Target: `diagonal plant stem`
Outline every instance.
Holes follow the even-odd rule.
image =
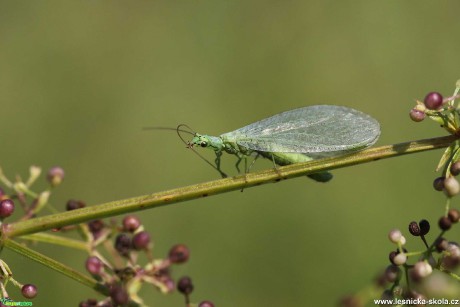
[[[93,279],[55,260],[33,250],[27,247],[8,238],[4,238],[3,241],[4,246],[15,252],[44,265],[69,277],[101,293],[101,294],[108,295],[108,289]]]
[[[98,205],[13,223],[5,226],[4,235],[9,238],[76,224],[96,219],[109,217],[142,210],[150,209],[199,198],[252,187],[284,179],[288,179],[328,170],[336,169],[377,160],[446,147],[459,138],[457,135],[446,136],[377,147],[361,151],[350,155],[316,160],[304,163],[299,163],[273,169],[265,170],[247,174],[193,185],[142,196],[110,202]]]
[[[46,233],[33,233],[35,234],[25,235],[21,236],[20,239],[27,240],[34,242],[39,242],[46,243],[72,248],[78,250],[88,251],[89,249],[88,245],[83,241],[74,239],[67,237]]]

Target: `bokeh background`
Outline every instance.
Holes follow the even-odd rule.
[[[197,131],[217,135],[285,110],[316,104],[338,104],[358,109],[380,120],[382,131],[378,146],[447,134],[433,122],[413,123],[407,115],[415,100],[434,90],[450,95],[460,74],[458,57],[460,53],[458,1],[214,1],[0,1],[0,112],[1,166],[7,175],[27,177],[29,165],[39,165],[45,170],[57,164],[66,170],[65,182],[53,193],[51,202],[62,211],[68,199],[81,199],[92,205],[151,193],[220,178],[218,174],[184,147],[173,131],[142,131],[145,126],[175,126],[184,122]],[[409,221],[426,218],[432,221],[434,231],[427,236],[432,240],[437,233],[436,220],[443,212],[444,196],[430,188],[441,150],[389,159],[334,171],[335,179],[325,185],[301,178],[145,211],[139,213],[155,243],[154,254],[163,258],[174,243],[185,243],[191,250],[190,262],[174,268],[173,276],[191,275],[195,285],[192,301],[211,300],[218,306],[334,306],[344,294],[356,292],[372,283],[374,276],[388,264],[387,255],[393,247],[387,240],[387,232],[394,227],[406,230]],[[47,268],[4,249],[2,256],[20,282],[38,284],[40,293],[33,306],[76,306],[82,299],[98,296],[91,290]],[[85,253],[39,243],[34,248],[84,272]],[[151,286],[145,286],[141,294],[150,306],[183,306],[183,297],[176,293],[164,296]],[[222,165],[228,173],[234,172],[234,157],[226,156]],[[270,161],[258,161],[257,169],[272,167]],[[422,243],[414,239],[410,247],[421,250]],[[10,286],[10,295],[20,301],[20,295]],[[43,179],[36,189],[46,187]]]

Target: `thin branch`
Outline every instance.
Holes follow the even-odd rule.
[[[4,238],[3,242],[4,246],[15,252],[44,265],[49,268],[50,268],[67,276],[74,280],[83,284],[101,293],[101,294],[108,295],[108,289],[93,279],[55,260],[33,250],[8,238]]]
[[[338,157],[315,160],[304,163],[299,163],[277,168],[236,176],[174,189],[143,196],[120,200],[93,206],[18,222],[5,226],[4,235],[10,238],[17,236],[39,232],[55,228],[87,222],[91,220],[113,216],[149,209],[232,191],[244,189],[264,184],[320,172],[397,156],[447,147],[459,137],[451,135],[449,136],[441,137],[408,142],[392,145],[383,146],[364,150],[354,154]]]
[[[72,248],[74,249],[88,251],[88,245],[84,242],[80,240],[76,240],[68,237],[58,236],[53,234],[45,233],[33,233],[35,234],[25,235],[21,236],[20,239],[27,240],[34,242],[40,242],[45,243]]]

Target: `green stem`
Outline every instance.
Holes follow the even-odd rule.
[[[87,286],[101,293],[101,294],[108,295],[108,290],[103,286],[93,279],[55,260],[33,250],[18,243],[13,240],[6,238],[5,237],[3,242],[4,246],[17,253],[42,264],[49,268],[59,272],[82,284]]]
[[[35,242],[39,242],[52,244],[71,248],[81,250],[87,251],[88,247],[86,243],[82,241],[69,238],[46,233],[33,233],[35,234],[25,235],[21,236],[20,239],[27,240]]]
[[[459,282],[460,282],[460,276],[455,273],[445,270],[440,270],[443,272],[447,274],[454,279]]]
[[[459,137],[451,135],[449,136],[427,139],[367,149],[351,155],[316,160],[304,163],[299,163],[277,168],[247,174],[193,185],[133,198],[111,202],[84,208],[13,223],[4,228],[4,236],[11,238],[17,236],[34,233],[89,221],[163,206],[199,198],[247,188],[264,184],[320,172],[397,156],[447,147]]]

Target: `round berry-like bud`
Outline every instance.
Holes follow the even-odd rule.
[[[428,276],[432,273],[432,267],[425,261],[418,261],[414,266],[410,272],[412,278],[416,281],[418,281]]]
[[[452,221],[451,223],[450,219],[446,216],[443,216],[439,219],[438,224],[440,228],[440,229],[445,231],[451,228]]]
[[[38,291],[36,286],[32,284],[25,284],[27,285],[23,285],[21,289],[21,292],[24,297],[30,299],[35,298],[38,292]]]
[[[140,219],[136,216],[132,215],[128,215],[123,218],[122,224],[123,226],[123,230],[129,232],[133,232],[137,230],[141,225],[141,223]]]
[[[443,257],[443,263],[447,268],[452,270],[456,268],[460,263],[460,249],[458,245],[454,243],[449,243],[447,249],[446,248],[447,253],[448,254]]]
[[[170,249],[168,257],[171,263],[175,263],[177,264],[186,262],[189,258],[190,256],[190,252],[187,246],[182,244],[177,244]]]
[[[401,272],[400,268],[398,266],[394,265],[389,265],[386,269],[384,274],[385,278],[388,282],[392,283],[399,279]]]
[[[0,218],[4,218],[8,217],[13,214],[15,208],[14,203],[11,199],[5,199],[0,202]]]
[[[104,222],[101,220],[94,220],[89,222],[88,223],[88,227],[93,236],[97,237],[104,228],[105,226]]]
[[[460,258],[460,248],[458,244],[453,242],[450,242],[448,245],[447,250],[450,254],[452,256]]]
[[[440,252],[441,252],[447,249],[448,245],[448,241],[445,238],[441,237],[435,241],[435,246],[437,251]]]
[[[457,223],[459,221],[460,217],[460,211],[454,208],[451,208],[448,212],[448,216],[449,220],[453,223]]]
[[[405,264],[407,260],[407,257],[405,253],[399,253],[394,256],[393,261],[394,264],[399,266]]]
[[[456,161],[455,163],[451,164],[450,171],[450,173],[454,176],[456,176],[460,174],[460,161]]]
[[[428,234],[428,233],[430,229],[430,224],[427,219],[423,219],[419,221],[420,235],[424,236],[424,235]]]
[[[131,245],[131,240],[129,236],[125,234],[120,234],[116,237],[115,241],[114,246],[117,251],[123,256],[127,256],[129,254],[132,244]]]
[[[199,303],[198,307],[214,307],[214,304],[210,301],[203,301]]]
[[[416,122],[420,122],[424,120],[426,116],[425,112],[422,111],[415,108],[414,108],[410,111],[409,115],[412,121]]]
[[[443,267],[449,270],[454,270],[459,266],[460,262],[460,258],[448,256],[449,255],[444,255],[446,256],[442,257],[441,262],[442,267]]]
[[[50,169],[47,174],[47,179],[49,182],[53,187],[57,186],[63,181],[64,177],[64,171],[61,167],[57,166],[55,166]]]
[[[440,177],[436,178],[433,182],[433,186],[435,190],[439,191],[443,191],[444,187],[444,183],[445,177]]]
[[[418,270],[422,277],[426,277],[430,275],[433,271],[432,266],[426,261],[419,261],[415,264],[414,269]]]
[[[443,98],[441,94],[437,92],[431,92],[427,94],[424,100],[425,107],[431,110],[436,110],[440,108],[442,106],[443,102]]]
[[[113,285],[110,290],[110,296],[112,300],[115,304],[116,306],[120,305],[124,305],[128,303],[129,301],[129,295],[126,290],[126,289],[119,285]]]
[[[96,256],[92,256],[88,258],[87,258],[85,266],[88,272],[92,274],[93,275],[99,275],[102,271],[104,267],[104,265],[102,261],[97,257]]]
[[[394,257],[398,254],[397,253],[396,251],[391,251],[388,256],[391,263],[394,264],[393,259],[394,261]]]
[[[460,184],[455,177],[449,177],[444,180],[444,190],[445,194],[449,197],[452,197],[460,193]]]
[[[70,199],[66,204],[66,210],[69,211],[85,207],[87,205],[82,201],[78,200],[74,200]]]
[[[402,239],[405,242],[405,241],[406,240],[401,238],[404,238],[400,230],[398,229],[393,229],[388,233],[388,237],[391,242],[396,243],[400,242]]]
[[[410,233],[414,236],[419,236],[421,231],[420,232],[420,228],[417,222],[413,221],[409,224],[409,226],[408,228]]]
[[[147,249],[149,245],[150,241],[150,236],[148,232],[146,231],[142,231],[136,234],[135,234],[132,240],[132,244],[134,248],[134,249],[139,250]]]
[[[183,294],[187,295],[191,293],[193,291],[194,287],[193,285],[190,277],[189,277],[186,276],[179,279],[177,286],[178,291],[182,293]]]
[[[402,236],[399,242],[401,245],[405,245],[406,243],[406,238],[403,236]]]

